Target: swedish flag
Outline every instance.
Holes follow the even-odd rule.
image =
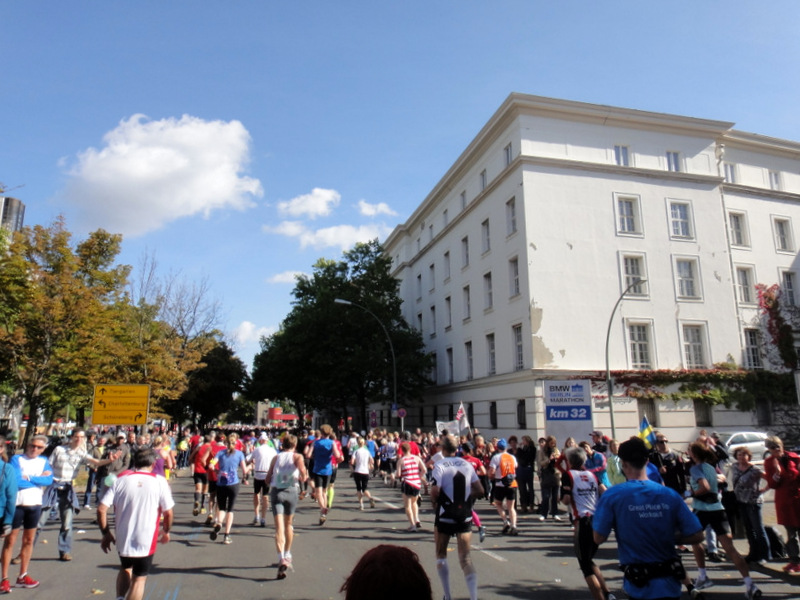
[[[643,440],[648,449],[652,449],[656,442],[656,436],[654,431],[648,421],[647,417],[643,416],[638,437]]]

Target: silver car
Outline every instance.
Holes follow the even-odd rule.
[[[732,458],[732,453],[735,448],[746,446],[750,451],[754,460],[759,461],[765,459],[769,454],[765,442],[769,434],[758,431],[748,431],[724,432],[718,431],[720,442]]]

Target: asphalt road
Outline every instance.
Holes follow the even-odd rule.
[[[352,479],[346,476],[339,478],[334,506],[324,527],[318,525],[318,509],[305,499],[295,520],[294,569],[285,580],[276,580],[277,570],[272,528],[251,527],[252,507],[250,488],[245,487],[238,500],[231,545],[211,541],[200,517],[192,517],[192,484],[187,474],[173,482],[176,519],[171,543],[158,548],[153,571],[147,581],[147,600],[266,599],[284,598],[296,600],[341,599],[340,586],[363,552],[382,542],[408,546],[418,554],[432,582],[435,599],[443,594],[435,569],[431,512],[422,510],[423,532],[407,533],[399,492],[374,479],[370,485],[379,502],[375,509],[358,510]],[[500,536],[500,519],[487,502],[481,500],[477,509],[490,533],[483,544],[473,535],[473,560],[477,570],[480,598],[530,598],[574,600],[591,598],[573,556],[570,525],[548,521],[542,524],[531,515],[521,515],[519,537]],[[36,589],[13,589],[14,597],[39,600],[97,598],[114,600],[118,558],[115,553],[104,554],[100,548],[98,526],[90,524],[95,515],[83,512],[75,518],[74,561],[66,563],[57,560],[57,521],[49,523],[36,547],[29,571],[42,584]],[[800,581],[768,568],[752,574],[767,598],[794,600],[800,598]],[[744,586],[730,563],[709,565],[709,574],[718,584],[705,595],[710,600],[742,599]],[[616,551],[613,540],[600,548],[597,559],[613,591],[623,599],[621,575],[616,569]],[[453,544],[449,556],[453,598],[469,598]],[[693,577],[697,573],[690,559],[684,561]],[[18,567],[11,565],[10,576],[13,581],[18,574]],[[380,590],[376,590],[375,600],[381,599]]]

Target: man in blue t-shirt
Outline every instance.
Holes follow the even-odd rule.
[[[699,521],[676,492],[647,478],[648,449],[640,438],[634,437],[619,446],[619,456],[628,481],[611,487],[600,499],[593,521],[594,538],[597,545],[605,542],[613,528],[616,532],[619,560],[624,567],[628,567],[624,582],[625,591],[631,599],[642,600],[669,598],[679,599],[681,595],[681,580],[686,578],[677,571],[671,575],[670,563],[680,560],[674,545],[679,544],[689,545],[703,540],[703,531]],[[635,582],[637,570],[640,574],[645,568],[651,575]]]
[[[333,459],[336,458],[337,464],[343,460],[343,456],[337,445],[332,438],[332,426],[325,424],[320,427],[320,437],[313,443],[311,455],[312,467],[312,472],[314,480],[314,493],[321,511],[319,523],[323,525],[326,521],[328,512],[327,497],[327,490],[333,470]]]

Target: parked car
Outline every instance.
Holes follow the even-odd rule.
[[[765,459],[769,454],[765,442],[769,434],[758,431],[746,431],[726,432],[718,431],[720,442],[723,444],[729,455],[732,455],[732,451],[736,448],[744,446],[748,448],[752,454],[754,460],[759,461]]]

